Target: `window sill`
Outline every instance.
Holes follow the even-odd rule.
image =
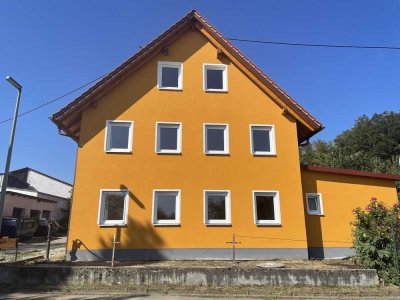
[[[250,153],[254,156],[268,156],[275,157],[278,155],[275,153],[270,153],[264,152],[266,153]]]
[[[228,152],[217,152],[211,151],[213,152],[206,152],[203,154],[208,155],[218,155],[227,156],[231,154]]]
[[[211,227],[216,226],[220,227],[221,226],[225,226],[230,227],[231,225],[231,223],[205,223],[206,226]]]
[[[280,223],[274,223],[270,222],[272,223],[256,223],[256,226],[281,226],[283,225],[279,222]]]
[[[322,213],[312,213],[308,212],[306,213],[310,216],[324,216],[324,214]]]
[[[162,227],[163,226],[180,226],[180,223],[153,223],[153,226],[159,227],[158,226]]]
[[[125,223],[114,223],[112,224],[98,224],[98,226],[103,227],[124,227],[128,225]]]
[[[126,153],[124,154],[128,153],[132,153],[132,150],[105,150],[106,153]]]
[[[156,151],[157,154],[179,154],[177,155],[182,154],[182,151],[176,151],[172,150],[170,151]]]
[[[180,88],[166,87],[158,87],[159,90],[176,91],[181,91],[184,89]]]
[[[228,93],[228,90],[218,90],[208,89],[203,90],[207,93]]]

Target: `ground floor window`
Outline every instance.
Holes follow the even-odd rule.
[[[30,218],[40,218],[41,214],[41,211],[39,210],[31,209],[30,212]]]
[[[24,218],[25,216],[25,210],[26,209],[15,207],[13,208],[12,217],[17,218]]]
[[[275,191],[253,191],[254,218],[256,225],[280,225],[281,223],[280,209],[279,196],[279,192]]]
[[[311,215],[323,215],[322,197],[320,193],[307,193],[306,195],[307,213]]]
[[[204,223],[208,225],[231,225],[231,214],[230,195],[230,191],[211,190],[207,190],[209,191],[204,191]]]
[[[153,224],[158,225],[180,225],[180,190],[154,190],[153,195],[153,207],[152,220]]]
[[[100,201],[98,223],[101,226],[122,226],[127,224],[127,220],[128,204],[129,194],[127,190],[101,190],[100,195]]]

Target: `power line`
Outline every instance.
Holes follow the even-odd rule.
[[[234,41],[242,42],[255,43],[265,44],[278,45],[294,46],[313,47],[334,48],[343,48],[364,49],[375,49],[396,50],[400,50],[400,45],[399,47],[393,46],[380,46],[358,45],[346,45],[324,44],[302,43],[280,42],[276,41],[272,41],[254,40],[249,39],[229,38],[228,37],[229,40]]]
[[[18,117],[20,117],[33,112],[42,108],[63,98],[69,95],[74,93],[79,90],[101,79],[109,74],[110,73],[107,73],[103,75],[74,89],[58,97],[48,101],[38,106],[24,112],[18,115]],[[9,118],[0,122],[0,125],[7,122],[12,120],[14,118]]]
[[[379,46],[357,45],[346,45],[324,44],[297,43],[285,42],[270,41],[256,40],[246,39],[232,38],[228,38],[229,40],[234,41],[243,42],[264,44],[279,45],[291,46],[312,47],[335,48],[342,48],[365,49],[375,49],[396,50],[400,50],[400,47],[392,46]],[[42,108],[63,98],[101,79],[109,74],[109,72],[99,77],[62,95],[58,97],[48,101],[38,106],[24,112],[17,116],[20,117],[26,115]],[[8,118],[0,122],[0,125],[12,120],[12,118]]]

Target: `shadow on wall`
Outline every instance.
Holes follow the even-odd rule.
[[[306,230],[308,250],[308,255],[309,259],[324,259],[325,257],[323,239],[322,234],[321,219],[325,216],[315,215],[309,215],[307,212],[307,204],[306,202],[307,200],[304,194],[304,211],[306,226]],[[317,191],[316,181],[313,181],[313,184],[311,188],[311,191]],[[304,191],[306,193],[310,191],[305,191]]]
[[[158,249],[166,244],[156,231],[153,224],[149,221],[142,222],[138,222],[134,217],[128,216],[127,226],[115,227],[98,228],[101,231],[107,232],[107,238],[103,238],[99,239],[99,250],[95,249],[89,249],[81,239],[73,240],[72,248],[67,259],[71,261],[83,260],[92,261],[110,261],[112,257],[113,239],[115,233],[117,244],[116,243],[115,260],[117,261],[122,260],[126,261],[145,260],[162,260],[166,258]],[[145,209],[145,205],[126,185],[121,184],[119,188],[129,190],[129,201],[133,201],[134,205],[128,205],[133,208],[134,211],[138,208]],[[149,210],[148,214],[150,217],[151,213]]]

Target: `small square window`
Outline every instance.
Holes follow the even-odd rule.
[[[105,152],[132,152],[132,143],[133,121],[109,121],[109,119],[106,123]]]
[[[179,225],[180,221],[180,190],[155,190],[153,194],[153,225]]]
[[[228,191],[204,191],[204,223],[208,225],[230,225],[231,221],[230,192]]]
[[[254,155],[275,155],[276,153],[275,144],[274,125],[250,125],[250,129],[251,153]]]
[[[171,62],[159,61],[158,64],[158,89],[175,90],[182,90],[182,62]]]
[[[279,196],[279,193],[275,191],[253,191],[254,211],[254,217],[256,225],[280,225],[281,222]]]
[[[225,92],[228,90],[227,73],[227,65],[219,64],[204,64],[203,67],[203,77],[204,91],[219,92]]]
[[[229,128],[227,124],[204,124],[204,152],[207,154],[229,154]]]
[[[307,193],[306,196],[306,200],[307,210],[308,214],[313,215],[323,215],[322,195],[319,193]]]
[[[100,203],[98,223],[101,226],[123,226],[127,224],[127,220],[128,202],[129,196],[128,191],[124,190],[100,190]]]
[[[181,153],[181,137],[182,135],[181,130],[182,126],[181,123],[166,123],[156,122],[156,153]]]

